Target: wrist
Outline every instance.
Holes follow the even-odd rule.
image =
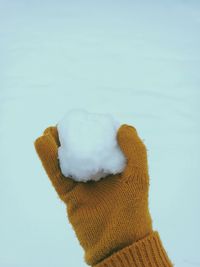
[[[119,210],[115,217],[111,215],[107,221],[106,216],[104,216],[104,221],[105,223],[100,233],[99,227],[95,227],[96,230],[94,234],[98,236],[98,239],[95,240],[95,242],[90,242],[90,244],[85,251],[85,259],[88,264],[94,266],[99,262],[103,261],[104,259],[121,250],[126,247],[127,247],[148,236],[153,233],[152,226],[152,222],[151,217],[148,210],[143,209],[137,206],[137,215],[136,213],[133,219],[132,214],[130,214],[134,211],[129,210],[130,217],[124,217],[125,207]]]
[[[168,256],[164,248],[159,236],[158,232],[154,231],[142,239],[137,241],[130,245],[125,247],[109,256],[103,260],[92,266],[95,267],[125,267],[123,266],[130,267],[147,267],[151,266],[166,267],[172,267],[173,265]]]

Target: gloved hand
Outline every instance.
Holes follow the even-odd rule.
[[[62,175],[59,165],[58,154],[57,154],[59,143],[58,133],[56,127],[50,127],[45,130],[42,136],[35,141],[35,148],[52,183],[59,196],[66,204],[68,217],[85,252],[85,261],[90,265],[97,267],[103,266],[108,267],[112,266],[150,266],[149,261],[154,266],[171,266],[170,262],[162,245],[157,232],[153,232],[152,227],[152,222],[148,207],[148,200],[149,180],[147,160],[147,154],[145,146],[139,137],[135,128],[131,126],[124,124],[119,129],[117,133],[117,141],[127,160],[126,169],[120,174],[114,175],[104,178],[97,182],[93,181],[83,182],[76,182],[69,178]],[[124,265],[123,260],[128,264]]]

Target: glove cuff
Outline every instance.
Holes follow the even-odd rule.
[[[123,266],[130,267],[148,267],[152,266],[163,267],[169,267],[173,266],[163,246],[157,231],[155,231],[143,239],[136,242],[131,245],[124,248],[105,259],[101,262],[93,266],[94,267],[125,267]]]

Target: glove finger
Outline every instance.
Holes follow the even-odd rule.
[[[66,194],[73,189],[76,184],[73,180],[69,178],[62,175],[59,164],[58,155],[58,147],[52,135],[46,133],[42,136],[36,139],[34,143],[36,151],[40,159],[45,170],[53,185],[59,196],[60,196],[62,200]]]
[[[132,126],[125,124],[124,124],[118,129],[117,136],[117,140],[120,147],[122,151],[127,159],[127,165],[132,166],[139,168],[143,168],[146,163],[146,148],[144,144],[138,135],[137,130]]]
[[[51,127],[46,128],[44,132],[43,133],[44,135],[47,134],[51,135],[56,143],[58,147],[59,145],[60,147],[60,144],[58,132],[57,127],[53,126],[49,126]]]

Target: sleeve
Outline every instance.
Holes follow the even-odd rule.
[[[110,256],[94,266],[92,267],[170,267],[174,266],[170,260],[164,248],[158,233],[156,230],[149,235],[143,239],[140,240],[114,253]]]

